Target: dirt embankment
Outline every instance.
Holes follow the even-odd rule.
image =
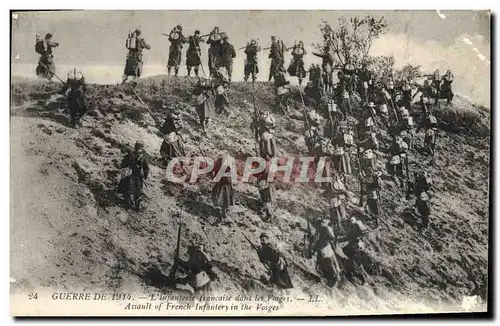
[[[161,135],[144,107],[127,87],[89,85],[89,96],[92,113],[84,118],[80,129],[69,129],[63,101],[50,93],[58,89],[58,85],[24,81],[12,85],[11,154],[12,206],[11,229],[11,277],[15,279],[12,290],[42,287],[63,287],[69,289],[109,289],[125,291],[158,292],[155,276],[145,271],[153,265],[167,270],[172,265],[178,220],[172,216],[180,212],[187,226],[182,241],[182,256],[192,238],[205,239],[219,277],[213,287],[220,291],[272,290],[258,280],[265,270],[240,231],[257,243],[260,232],[267,231],[294,264],[291,269],[296,290],[305,293],[329,293],[327,285],[314,281],[305,270],[314,270],[315,261],[303,258],[303,237],[306,226],[305,206],[311,217],[327,215],[327,204],[318,186],[284,186],[279,190],[277,215],[274,224],[264,223],[258,213],[258,191],[253,184],[237,184],[237,204],[231,211],[232,225],[213,226],[215,215],[210,199],[210,184],[206,182],[181,186],[164,182],[164,169],[159,162]],[[410,157],[414,169],[426,169],[434,180],[436,193],[432,200],[433,216],[428,230],[421,234],[403,212],[414,205],[389,181],[384,182],[382,193],[383,222],[380,228],[370,231],[366,240],[366,251],[370,261],[370,281],[364,284],[344,282],[331,293],[339,306],[354,305],[376,308],[389,307],[390,298],[407,298],[432,304],[457,304],[463,295],[486,295],[488,265],[489,111],[458,98],[452,107],[444,107],[435,113],[441,120],[438,138],[436,163],[431,166],[426,158],[416,153]],[[190,156],[198,155],[200,147],[205,155],[215,157],[222,149],[234,154],[252,154],[254,146],[250,125],[253,111],[250,84],[234,83],[228,95],[235,114],[233,118],[216,117],[206,137],[201,137],[189,84],[184,80],[176,82],[154,78],[143,81],[136,90],[161,121],[166,116],[159,103],[163,99],[171,106],[179,107],[189,132],[185,134],[186,149]],[[143,212],[133,213],[125,210],[115,192],[119,176],[119,164],[124,151],[142,138],[152,159],[151,174],[145,189],[147,207]],[[303,123],[291,114],[288,118],[278,114],[278,143],[283,157],[304,153]],[[274,97],[268,83],[256,83],[256,104],[262,109],[269,109]],[[354,197],[348,208],[349,214],[365,219],[356,204],[357,181],[353,178],[349,183]],[[416,142],[424,142],[421,131]],[[382,151],[380,165],[387,159]]]

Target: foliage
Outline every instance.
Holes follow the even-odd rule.
[[[316,48],[323,49],[328,45],[338,64],[343,66],[347,63],[357,64],[367,59],[370,49],[374,41],[386,32],[387,28],[387,24],[384,18],[376,19],[370,16],[366,16],[362,18],[356,17],[352,18],[348,21],[343,17],[339,18],[339,26],[335,30],[330,23],[323,21],[320,27],[321,33],[323,37],[323,44],[315,44]]]

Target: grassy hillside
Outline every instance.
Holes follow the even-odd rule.
[[[278,192],[277,215],[273,224],[265,223],[258,214],[258,190],[253,184],[236,184],[236,204],[229,213],[233,224],[212,225],[216,218],[210,199],[211,184],[207,181],[182,186],[165,182],[159,152],[162,140],[154,121],[129,88],[110,85],[90,85],[88,95],[92,113],[83,118],[81,129],[67,128],[68,113],[64,111],[64,101],[51,93],[60,85],[30,81],[19,81],[12,84],[11,153],[12,206],[11,229],[11,273],[17,280],[13,289],[62,286],[69,289],[107,289],[153,293],[160,291],[155,273],[158,268],[168,272],[173,261],[178,223],[173,214],[180,212],[187,226],[182,241],[182,257],[192,238],[204,239],[220,279],[213,286],[218,292],[275,291],[259,280],[265,271],[256,254],[241,235],[241,231],[256,243],[261,232],[266,231],[292,262],[291,275],[297,292],[330,296],[330,309],[389,312],[420,303],[427,309],[442,307],[457,309],[463,296],[476,294],[485,297],[487,286],[488,251],[490,115],[488,109],[471,104],[458,96],[451,107],[445,105],[435,113],[440,121],[435,165],[431,166],[428,159],[415,152],[410,158],[415,169],[426,167],[434,182],[436,194],[432,201],[434,211],[429,228],[421,234],[404,213],[414,205],[389,181],[384,182],[381,198],[383,213],[381,226],[369,232],[366,239],[370,280],[366,283],[343,281],[334,291],[310,277],[309,271],[314,271],[315,261],[304,258],[302,241],[306,224],[306,207],[310,216],[326,216],[328,205],[319,186],[281,186]],[[253,111],[251,84],[235,83],[228,93],[234,115],[231,119],[218,115],[208,131],[208,137],[202,137],[193,103],[192,88],[186,79],[166,80],[163,76],[142,80],[136,91],[162,122],[166,114],[159,104],[162,99],[181,110],[183,118],[191,132],[185,134],[187,155],[197,156],[201,147],[205,155],[214,157],[227,148],[231,154],[252,154],[254,146],[250,125]],[[137,139],[142,139],[152,159],[151,174],[146,189],[146,209],[138,214],[122,208],[115,191],[119,178],[119,164],[126,148],[131,148]],[[304,126],[298,110],[287,116],[277,115],[278,145],[283,156],[305,155]],[[274,99],[269,83],[256,83],[256,105],[262,109],[270,109]],[[353,177],[348,184],[354,194],[347,213],[366,219],[356,203],[357,182]],[[29,252],[35,248],[45,254],[44,260]],[[384,164],[388,156],[381,151],[379,164]],[[416,142],[424,143],[422,131]],[[294,90],[298,108],[298,92]]]

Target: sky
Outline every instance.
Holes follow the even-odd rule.
[[[176,24],[181,24],[186,35],[190,35],[197,29],[206,34],[215,26],[226,32],[235,48],[243,47],[251,38],[257,38],[262,47],[269,46],[272,34],[282,39],[287,45],[292,45],[295,40],[303,40],[310,54],[312,43],[320,40],[319,25],[324,19],[335,26],[340,16],[347,17],[370,15],[376,18],[384,17],[388,24],[388,31],[372,47],[371,55],[394,54],[398,67],[408,63],[420,64],[430,71],[437,69],[452,69],[455,74],[457,87],[466,95],[489,106],[490,72],[490,14],[486,11],[389,11],[262,11],[257,10],[239,11],[76,11],[54,12],[19,12],[12,24],[12,49],[13,74],[24,69],[19,68],[21,64],[36,65],[38,57],[34,50],[35,35],[51,32],[60,45],[55,51],[56,65],[99,67],[100,74],[106,74],[104,66],[108,65],[123,66],[127,52],[124,45],[128,30],[140,27],[145,40],[153,47],[150,51],[145,51],[144,59],[151,72],[165,73],[164,67],[167,61],[169,41],[161,33],[168,33]],[[235,63],[235,81],[242,78],[244,52],[239,50]],[[260,54],[261,79],[266,79],[269,65],[268,51]],[[312,63],[319,63],[320,59],[309,54],[305,59],[306,66]],[[202,60],[206,61],[207,46],[203,46]],[[181,61],[181,72],[186,69]]]

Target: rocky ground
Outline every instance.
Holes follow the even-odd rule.
[[[61,84],[14,79],[11,90],[11,278],[15,279],[11,291],[48,287],[70,289],[159,292],[155,270],[168,271],[173,261],[178,223],[175,214],[180,212],[186,227],[183,232],[181,256],[186,257],[186,249],[192,238],[204,239],[220,279],[213,286],[220,292],[276,291],[259,281],[265,271],[256,254],[239,232],[243,232],[257,244],[260,232],[268,232],[292,263],[291,276],[298,293],[331,295],[331,308],[355,307],[366,310],[388,311],[419,303],[432,310],[441,307],[459,307],[463,296],[478,295],[485,298],[487,289],[488,253],[490,147],[490,111],[458,97],[450,107],[444,104],[435,113],[440,122],[435,165],[430,165],[428,158],[417,153],[410,158],[415,169],[426,168],[435,183],[436,195],[432,198],[433,214],[428,230],[420,232],[405,212],[414,205],[389,181],[384,182],[382,193],[383,222],[379,228],[370,230],[366,240],[366,251],[371,260],[370,279],[366,284],[344,281],[333,291],[310,275],[316,263],[303,257],[303,238],[306,227],[306,209],[310,218],[327,214],[327,203],[317,185],[296,186],[279,185],[277,215],[274,224],[264,222],[258,213],[258,190],[253,184],[239,184],[235,187],[237,204],[229,213],[234,224],[212,225],[216,217],[210,199],[211,186],[207,180],[183,186],[165,182],[159,152],[162,139],[155,122],[128,86],[90,85],[88,95],[92,113],[85,116],[79,129],[68,128],[68,113],[64,111],[64,100],[53,94]],[[173,81],[161,76],[142,80],[136,91],[161,122],[166,114],[159,104],[162,99],[170,105],[179,107],[189,132],[185,134],[186,150],[191,156],[198,156],[201,148],[204,155],[215,157],[225,148],[232,154],[251,155],[255,146],[250,127],[253,110],[251,83],[234,83],[228,93],[234,115],[232,119],[218,115],[208,132],[208,137],[201,137],[190,84],[184,79]],[[138,213],[126,211],[116,193],[122,154],[141,138],[153,160],[146,191],[146,210]],[[304,127],[298,111],[287,116],[278,114],[278,145],[284,157],[306,152],[303,136]],[[269,109],[273,99],[270,84],[256,83],[256,103],[260,109]],[[356,202],[357,183],[353,178],[349,183],[354,195],[348,209],[349,214],[365,219]],[[423,144],[423,130],[416,141]],[[388,157],[380,152],[382,165]],[[296,104],[300,100],[295,90]]]

